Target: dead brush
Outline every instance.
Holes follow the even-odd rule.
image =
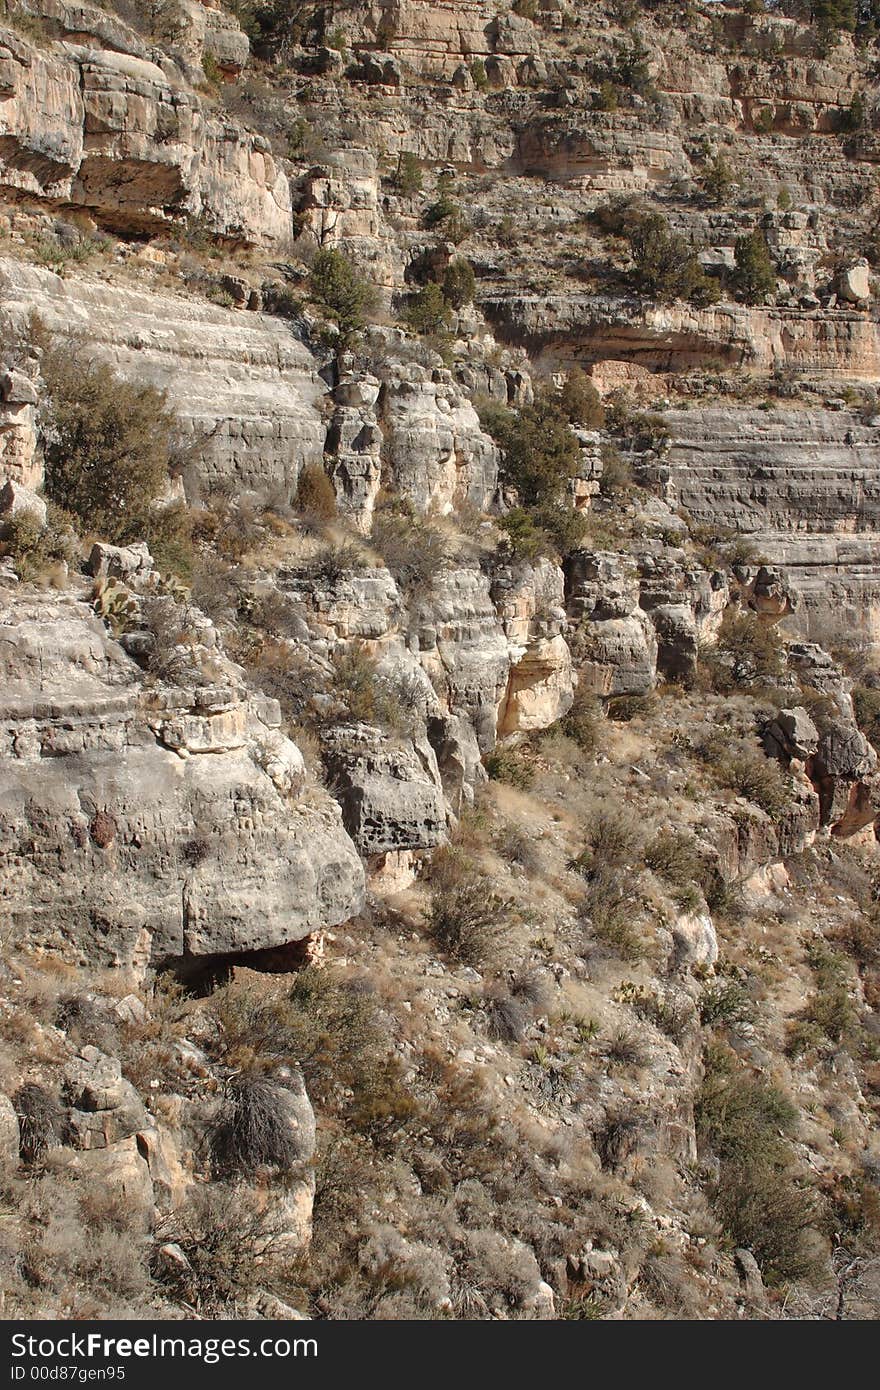
[[[224,1102],[210,1138],[212,1164],[218,1176],[249,1175],[264,1167],[289,1172],[297,1163],[298,1149],[295,1136],[284,1107],[283,1097],[278,1086],[259,1074],[245,1073],[231,1079],[227,1086]]]
[[[13,1096],[13,1103],[19,1122],[19,1149],[22,1161],[27,1164],[33,1164],[40,1160],[47,1149],[62,1141],[66,1127],[66,1114],[58,1099],[39,1083],[32,1082],[21,1085]]]

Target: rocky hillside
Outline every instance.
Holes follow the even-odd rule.
[[[880,856],[880,530],[878,58],[872,6],[601,4],[424,0],[338,6],[5,0],[0,17],[0,1033],[0,1306],[5,1317],[528,1318],[873,1318],[880,1307]]]

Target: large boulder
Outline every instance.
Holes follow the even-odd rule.
[[[68,1129],[72,1146],[82,1149],[105,1148],[144,1129],[148,1123],[146,1111],[134,1087],[123,1077],[119,1061],[102,1053],[96,1047],[86,1046],[65,1068],[65,1091],[70,1107]]]

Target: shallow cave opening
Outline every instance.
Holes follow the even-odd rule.
[[[169,958],[156,965],[156,969],[168,973],[182,985],[188,994],[197,997],[206,997],[229,982],[234,968],[242,966],[267,974],[283,974],[301,970],[309,963],[313,938],[308,936],[300,940],[273,947],[229,953]]]

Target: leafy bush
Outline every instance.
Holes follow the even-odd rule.
[[[520,748],[498,745],[495,750],[485,756],[484,764],[490,779],[507,784],[521,790],[527,790],[533,784],[533,766]]]
[[[643,945],[634,922],[634,909],[631,883],[621,870],[609,867],[599,867],[588,878],[581,907],[581,919],[590,926],[593,937],[609,950],[626,960],[635,961],[642,955]]]
[[[523,505],[530,506],[560,501],[578,465],[580,456],[577,442],[553,392],[540,392],[531,406],[524,407],[517,416],[501,410],[486,418],[486,427],[492,426],[503,453],[502,467],[506,480],[516,487]]]
[[[469,229],[461,208],[455,197],[455,181],[452,173],[444,172],[438,177],[435,201],[427,208],[423,216],[422,226],[429,231],[442,226],[444,235],[456,244],[465,238]]]
[[[571,507],[560,504],[549,504],[540,507],[514,508],[499,519],[497,524],[504,537],[504,544],[514,557],[531,560],[544,556],[563,557],[580,545],[587,531],[587,519]]]
[[[151,505],[167,483],[175,426],[174,415],[167,409],[165,394],[150,386],[139,386],[122,379],[107,365],[90,358],[84,351],[69,344],[64,347],[51,346],[44,354],[42,369],[46,389],[40,421],[45,453],[45,489],[47,496],[89,530],[93,530],[115,542],[125,542],[141,536],[147,528]]]
[[[557,397],[560,411],[570,424],[587,429],[601,429],[605,422],[605,413],[599,392],[585,372],[575,367],[568,375],[560,389]]]
[[[318,252],[312,265],[309,281],[309,291],[311,296],[337,324],[341,336],[344,342],[364,328],[376,304],[376,292],[357,271],[349,259],[337,249],[323,249]]]
[[[859,685],[853,687],[852,696],[856,721],[861,730],[875,747],[880,745],[880,689]]]
[[[733,171],[723,155],[717,154],[709,163],[701,176],[700,183],[707,202],[714,207],[722,206],[728,199],[735,184],[735,179]]]
[[[687,299],[698,307],[704,307],[718,299],[718,287],[704,272],[695,254],[684,238],[671,232],[663,214],[642,208],[630,198],[619,198],[597,208],[591,216],[603,232],[624,238],[628,246],[634,265],[631,277],[633,287],[661,303],[670,303],[678,299]]]
[[[708,1027],[714,1027],[720,1024],[730,1025],[749,1020],[753,1011],[751,1000],[740,982],[736,980],[720,979],[706,985],[700,997],[699,1010],[701,1023]]]
[[[283,58],[293,46],[301,44],[314,28],[319,14],[311,0],[260,0],[232,0],[230,8],[260,56],[276,55]]]

